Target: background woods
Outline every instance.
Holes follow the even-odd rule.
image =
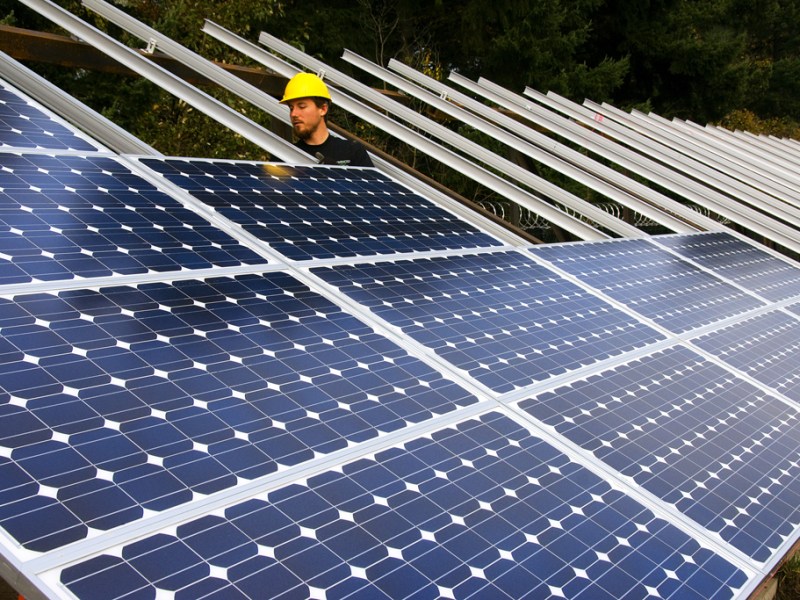
[[[498,0],[488,3],[477,0],[385,0],[331,1],[308,10],[308,4],[290,0],[199,0],[195,1],[117,0],[115,5],[209,59],[247,65],[247,59],[201,32],[203,19],[209,19],[252,41],[264,30],[347,72],[354,69],[339,59],[344,47],[383,65],[393,57],[440,79],[453,69],[470,78],[482,76],[519,93],[527,85],[544,92],[551,90],[575,100],[607,101],[620,108],[653,111],[667,118],[675,116],[702,124],[712,123],[781,135],[797,134],[800,104],[800,0],[708,0],[700,3],[677,0]],[[268,156],[188,106],[141,79],[31,63],[32,68],[168,155],[263,159]],[[368,140],[429,173],[438,169],[418,156],[344,114],[335,111],[333,118]],[[0,18],[4,24],[42,31],[57,31],[57,27],[14,0],[0,0]],[[84,9],[78,0],[58,0],[61,5],[136,48],[144,45]],[[240,100],[209,88],[205,90],[267,125],[270,118]],[[365,82],[367,76],[355,71],[354,75]]]

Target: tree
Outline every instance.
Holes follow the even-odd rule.
[[[702,122],[715,121],[736,108],[742,107],[755,92],[764,86],[764,72],[756,68],[749,52],[749,35],[737,0],[715,0],[700,3],[683,0],[609,0],[598,14],[597,35],[593,41],[597,50],[616,56],[626,55],[630,60],[630,71],[615,97],[617,103],[630,106],[646,103],[656,112],[668,117],[677,116]]]

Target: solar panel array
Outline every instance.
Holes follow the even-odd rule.
[[[800,537],[800,415],[796,342],[800,316],[799,266],[731,235],[716,233],[515,248],[372,169],[113,155],[4,83],[0,160],[0,542],[5,575],[31,596],[58,598],[409,598],[746,598]]]

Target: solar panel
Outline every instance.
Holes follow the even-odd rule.
[[[692,340],[694,345],[719,358],[732,367],[794,400],[800,402],[800,375],[794,355],[800,350],[800,319],[784,312],[776,310],[765,314],[761,314]]]
[[[534,254],[558,267],[674,333],[682,333],[745,313],[765,304],[755,298],[659,248],[644,239],[618,241],[614,244],[598,244],[545,246],[532,249]]]
[[[767,561],[782,545],[795,539],[800,521],[800,412],[797,407],[779,400],[683,346],[677,346],[522,401],[520,407],[596,457],[756,561]]]
[[[718,600],[732,598],[748,578],[742,570],[515,423],[505,415],[494,412],[446,428],[218,510],[151,533],[146,537],[116,546],[56,573],[59,583],[79,598],[173,597],[178,598],[297,598],[483,598],[560,597],[616,600],[649,597]]]
[[[457,368],[497,392],[506,392],[592,364],[663,339],[657,332],[519,253],[499,253],[314,268],[313,272],[399,329],[405,334],[428,347]]]
[[[0,153],[0,284],[108,276],[116,274],[139,274],[218,267],[263,264],[266,260],[136,174],[116,158],[100,155],[59,155],[24,153]]]
[[[687,258],[696,261],[704,267],[769,301],[776,302],[800,296],[800,270],[797,266],[770,254],[766,251],[724,232],[711,232],[703,234],[676,236],[660,236],[654,239],[659,244],[665,246]]]
[[[0,148],[5,149],[9,148],[90,151],[100,151],[101,147],[64,123],[54,115],[30,99],[0,78]]]
[[[115,156],[96,146],[79,147],[83,136],[7,86],[1,86],[0,112],[13,141],[0,137],[0,399],[0,571],[45,597],[95,599],[512,597],[724,599],[748,597],[800,538],[800,438],[797,397],[797,267],[732,236],[715,233],[516,249],[376,170],[201,159]]]
[[[376,255],[420,251],[448,250],[502,245],[499,241],[373,169],[346,169],[318,166],[293,166],[240,162],[147,158],[141,162],[208,205],[289,259],[298,260]]]
[[[23,295],[0,302],[1,361],[0,450],[5,495],[0,507],[0,526],[25,549],[43,552],[86,537],[93,530],[106,530],[142,518],[146,511],[162,511],[237,484],[477,402],[475,397],[285,273],[272,274],[193,280]]]

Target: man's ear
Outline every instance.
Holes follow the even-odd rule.
[[[328,102],[323,102],[321,108],[320,106],[321,114],[322,116],[326,116],[329,111],[330,105]]]

